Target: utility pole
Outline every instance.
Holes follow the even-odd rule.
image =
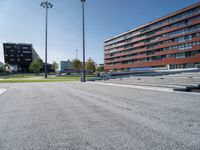
[[[78,49],[76,49],[76,59],[77,61],[77,57]]]
[[[84,5],[86,0],[81,0],[82,4],[82,22],[83,36],[83,75],[82,82],[86,82],[85,77],[85,16],[84,12],[85,14],[84,9]]]

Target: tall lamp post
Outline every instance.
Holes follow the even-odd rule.
[[[82,19],[83,33],[83,75],[82,82],[86,82],[85,77],[85,20],[84,16],[85,18],[84,13],[84,4],[86,0],[81,0],[82,4]]]
[[[77,61],[77,57],[78,49],[76,49],[76,59]]]
[[[48,3],[48,0],[44,1],[46,2],[42,2],[40,6],[41,6],[46,9],[46,16],[45,20],[46,18],[45,27],[45,78],[47,78],[47,71],[48,73],[47,68],[47,41],[48,27],[48,9],[53,7],[53,3],[52,5],[49,1]]]

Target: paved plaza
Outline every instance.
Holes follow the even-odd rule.
[[[124,87],[86,83],[74,82],[56,82],[54,83],[34,83],[0,84],[0,89],[8,89],[0,95],[0,150],[125,150],[200,150],[200,93],[192,93],[152,90]]]
[[[153,74],[155,75],[141,74],[136,74],[124,76],[119,76],[113,77],[107,80],[101,81],[97,81],[94,83],[99,83],[104,84],[104,83],[108,84],[127,85],[136,87],[137,86],[142,86],[142,88],[155,89],[159,89],[165,91],[172,91],[175,89],[184,89],[187,87],[199,87],[200,90],[200,73],[199,71],[197,72],[192,72],[174,73],[175,74],[172,73],[164,75],[159,75],[159,72],[157,76],[156,73]]]

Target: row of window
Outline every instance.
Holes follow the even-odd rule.
[[[177,38],[174,39],[174,42],[185,42],[191,40],[192,40],[192,35],[186,35],[188,36],[184,36]],[[199,33],[196,35],[199,36]]]
[[[154,47],[159,45],[168,43],[173,42],[184,42],[192,40],[192,37],[199,37],[200,35],[200,33],[195,33],[195,34],[183,36],[181,37],[168,40],[164,41],[154,44],[153,44],[146,46],[147,49],[153,49]],[[113,53],[107,54],[104,56],[114,56],[116,54],[124,53],[128,53],[134,50],[134,49],[132,49],[124,51],[119,52],[115,52],[116,48],[115,50],[114,48]],[[168,47],[166,48],[164,48],[164,50],[168,50],[172,48]],[[190,48],[191,47],[190,45],[192,44],[189,44]],[[127,48],[129,47],[125,47],[123,48]],[[138,48],[136,49],[137,51],[138,49]],[[131,45],[126,45],[129,46]],[[145,47],[141,47],[144,48],[145,48]],[[197,42],[196,44],[198,44]],[[110,52],[112,52],[111,50]],[[131,46],[132,48],[132,45]]]
[[[110,66],[118,64],[132,64],[136,62],[149,62],[161,60],[165,58],[168,58],[173,57],[177,59],[192,57],[193,57],[198,54],[200,54],[200,50],[195,50],[197,51],[184,52],[172,54],[166,55],[155,56],[144,58],[132,60],[130,60],[119,62],[108,63],[105,65],[110,65]]]
[[[139,36],[144,36],[149,37],[154,35],[158,32],[169,29],[169,28],[176,27],[183,27],[188,25],[192,23],[192,21],[197,20],[199,20],[200,18],[200,16],[196,16],[194,17],[193,17],[189,19],[178,22],[162,28],[159,28],[155,30],[143,35],[142,34]]]
[[[200,67],[200,63],[190,63],[188,64],[180,64],[170,65],[170,69],[174,69],[187,68],[199,68]]]
[[[156,32],[159,32],[167,29],[173,27],[178,27],[185,26],[189,24],[194,20],[196,20],[200,19],[200,16],[196,16],[196,17],[191,18],[187,20],[186,20],[173,24],[169,26],[158,29],[155,30],[144,35],[147,37],[148,37],[152,36],[156,34]],[[111,44],[111,45],[106,46],[106,48],[111,48],[117,46],[115,45],[119,45],[123,43],[123,44],[132,42],[133,39],[135,39],[135,37],[128,39],[124,41],[119,42]],[[165,38],[165,36],[169,36],[169,37],[172,35],[164,34],[163,35],[155,37],[152,38],[152,41],[150,40],[146,40],[146,39],[142,42],[148,43],[154,41],[155,41],[164,36]],[[175,35],[177,34],[175,33],[180,34],[179,32],[173,33],[174,32],[170,33]],[[185,32],[187,32],[186,30]],[[144,36],[143,34],[142,36]]]
[[[198,31],[200,30],[200,24],[196,25],[195,25],[184,29],[178,30],[164,34],[161,35],[156,37],[152,38],[142,41],[140,41],[141,44],[143,42],[145,44],[149,44],[147,43],[153,42],[163,37],[171,37],[183,34],[188,34],[186,33]],[[123,46],[112,49],[107,50],[105,51],[113,52],[117,51],[119,49],[123,48],[127,48],[131,47],[131,43],[130,45],[129,43],[127,47]],[[138,43],[135,44],[139,44],[139,42]]]
[[[161,38],[166,37],[171,37],[179,35],[186,34],[192,32],[194,32],[200,30],[200,24],[196,25],[190,27],[186,27],[188,28],[178,30],[163,34],[162,35],[150,38],[148,40],[144,41],[145,43],[146,44],[157,41],[158,40]]]
[[[188,11],[175,16],[168,19],[168,23],[169,21],[170,23],[176,21],[178,19],[182,19],[187,17],[190,16],[200,13],[200,7],[198,7],[194,9]]]
[[[30,51],[23,51],[23,53],[27,53],[28,54],[32,52]]]
[[[168,43],[173,42],[184,42],[192,40],[192,37],[196,37],[200,36],[200,33],[198,33],[196,34],[183,36],[181,37],[168,40],[153,44],[147,46],[146,48],[148,49],[152,49],[156,46]]]
[[[171,23],[179,19],[183,19],[196,14],[200,13],[200,7],[193,9],[188,11],[175,16],[170,18],[154,24],[140,30],[140,33],[147,32],[145,31],[151,30],[157,28],[161,26],[167,22]]]
[[[158,28],[163,25],[163,24],[167,22],[171,23],[177,20],[178,19],[183,19],[196,14],[200,13],[200,7],[198,7],[194,9],[188,11],[175,16],[165,20],[159,22],[144,28],[139,30],[139,34],[140,33],[141,33],[154,29]],[[108,42],[106,42],[106,45],[108,45],[112,43],[114,43],[120,40],[122,40],[128,38],[132,36],[134,36],[134,34],[138,32],[138,31],[134,31],[134,32],[126,34],[122,36]],[[183,22],[185,21],[181,22],[171,25],[171,27],[176,26],[181,26],[186,24],[188,22]],[[190,22],[194,20],[198,20],[199,17],[198,15],[198,18],[193,18],[190,20],[188,21]],[[148,35],[149,36],[152,34]],[[142,34],[141,36],[143,36]]]
[[[200,24],[190,27],[178,30],[164,34],[160,36],[158,36],[158,38],[165,37],[171,37],[183,34],[189,33],[190,32],[194,32],[200,30]]]
[[[30,49],[30,47],[24,46],[23,45],[22,49]],[[7,49],[9,49],[13,47],[8,45],[4,47]],[[12,46],[15,48],[17,48],[17,46]],[[19,45],[18,48],[19,49],[21,49]]]
[[[185,44],[184,44],[173,46],[171,46],[169,47],[156,50],[141,52],[125,56],[117,57],[115,57],[107,59],[105,60],[114,61],[116,59],[122,58],[126,58],[124,59],[129,58],[134,56],[143,55],[152,55],[156,53],[157,52],[159,52],[169,50],[177,50],[175,49],[181,50],[185,50],[190,49],[193,47],[191,46],[200,45],[200,41],[195,41],[197,42],[193,42]]]
[[[11,46],[5,46],[6,50],[7,49],[11,48]]]
[[[16,57],[20,57],[19,56],[23,57],[25,55],[21,54],[20,55],[18,54],[17,53]],[[14,57],[16,56],[14,55],[9,55],[10,57]],[[9,54],[5,54],[6,57],[8,57],[8,55]]]
[[[23,50],[22,52],[25,53],[31,53],[31,51],[27,50]],[[16,52],[16,50],[11,49],[10,52]],[[21,51],[18,50],[17,52],[20,53]],[[26,49],[28,49],[27,47]]]
[[[25,61],[31,61],[31,59],[25,59]],[[10,61],[14,61],[16,59],[10,59]],[[18,57],[17,61],[20,62],[20,59]]]
[[[23,47],[23,49],[26,49],[27,50],[31,48],[27,47]]]
[[[183,44],[172,46],[164,48],[163,47],[164,52],[166,50],[183,50],[190,49],[193,47],[191,46],[200,45],[200,41],[195,41],[197,42],[194,42]]]

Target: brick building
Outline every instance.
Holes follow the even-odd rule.
[[[142,26],[140,26],[129,31],[115,36],[104,41],[104,58],[105,70],[109,71],[114,70],[126,70],[143,69],[162,68],[166,69],[187,68],[200,67],[200,2],[195,4],[148,23]]]

